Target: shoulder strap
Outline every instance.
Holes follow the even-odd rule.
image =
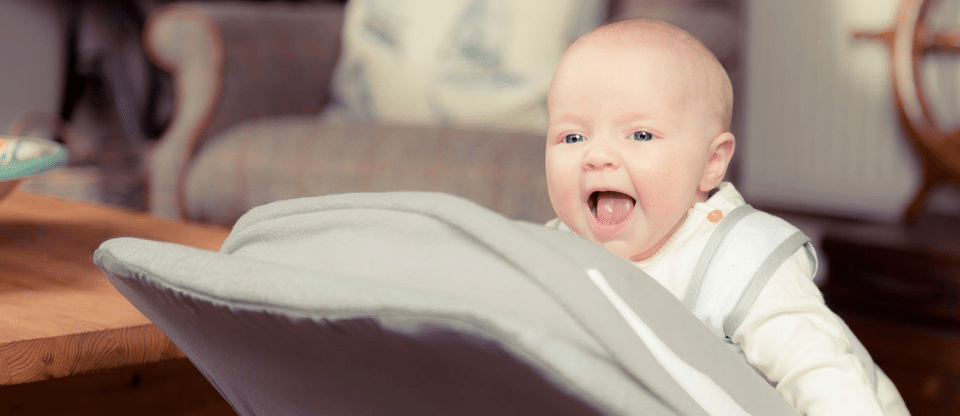
[[[684,304],[714,332],[729,342],[757,298],[760,292],[783,262],[801,248],[806,251],[812,267],[812,274],[817,274],[818,260],[810,239],[799,230],[780,218],[757,210],[746,204],[733,210],[723,219],[709,239],[694,271],[683,300]],[[839,319],[854,352],[863,364],[869,381],[875,392],[878,388],[878,369],[867,350],[844,322]]]
[[[810,239],[798,229],[773,250],[752,277],[749,285],[744,292],[736,306],[724,323],[724,333],[730,338],[743,322],[747,312],[755,301],[761,290],[780,266],[799,249],[805,248],[811,257],[813,273],[816,274],[817,263]]]
[[[728,213],[724,218],[710,237],[694,270],[683,300],[684,305],[693,310],[696,304],[707,267],[711,262],[720,244],[736,224],[744,217],[756,211],[752,206],[746,204],[738,207]]]
[[[562,224],[561,220],[557,217],[546,222],[545,226],[549,228],[559,229],[560,225],[561,224]]]
[[[757,210],[748,205],[743,205],[729,212],[711,236],[695,268],[683,300],[684,304],[717,334],[729,342],[764,286],[783,262],[801,248],[806,250],[815,274],[818,262],[809,238],[796,228],[780,218]]]
[[[571,232],[573,231],[570,228],[558,218],[555,218],[545,223],[545,227]]]

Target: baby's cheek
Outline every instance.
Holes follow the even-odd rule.
[[[555,209],[558,209],[557,205],[563,201],[566,201],[573,197],[575,198],[574,194],[577,192],[577,187],[575,182],[564,176],[548,166],[546,176],[547,190]]]
[[[556,192],[551,192],[551,203],[556,213],[565,223],[569,223],[572,219],[575,213],[577,207],[575,205],[575,199],[568,190],[556,190]]]

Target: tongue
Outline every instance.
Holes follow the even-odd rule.
[[[596,217],[600,223],[608,225],[615,225],[620,223],[626,219],[633,208],[634,200],[625,194],[617,192],[606,191],[598,193],[597,198]]]

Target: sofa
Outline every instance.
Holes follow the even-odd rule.
[[[172,121],[146,157],[148,207],[155,216],[231,226],[247,210],[272,201],[338,193],[377,191],[440,191],[465,197],[511,218],[542,222],[554,216],[546,191],[543,162],[546,93],[555,63],[567,45],[582,33],[605,22],[634,17],[651,17],[669,21],[699,36],[726,63],[735,62],[738,41],[737,0],[527,0],[520,2],[421,0],[352,0],[345,2],[188,2],[168,4],[152,12],[144,31],[144,46],[150,59],[172,75],[174,100]]]

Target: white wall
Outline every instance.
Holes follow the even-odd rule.
[[[856,29],[883,29],[893,24],[900,0],[749,0],[747,14],[744,136],[737,144],[742,156],[741,189],[751,203],[759,205],[884,221],[897,222],[921,182],[919,160],[899,124],[892,94],[888,50],[880,40],[855,40],[852,35]],[[944,120],[960,120],[960,77],[959,54],[929,61],[939,63],[927,65],[928,94],[938,101],[936,105]],[[957,187],[952,185],[935,197],[931,208],[935,211],[959,212]],[[958,0],[943,0],[939,10],[931,10],[935,20],[958,22]]]

